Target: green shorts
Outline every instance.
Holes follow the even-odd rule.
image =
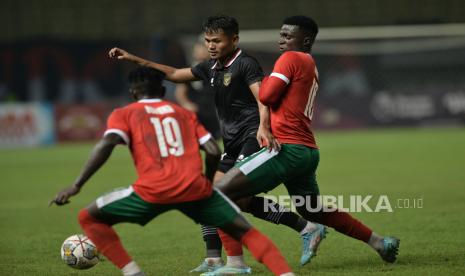
[[[176,210],[180,211],[198,223],[219,227],[232,222],[240,214],[240,209],[219,191],[215,189],[209,197],[201,200],[170,204],[159,204],[147,202],[138,196],[131,187],[115,190],[98,198],[96,204],[100,212],[99,217],[104,218],[115,223],[124,222],[136,223],[141,225],[145,225],[157,216],[167,211]]]
[[[239,168],[247,177],[252,184],[246,194],[253,195],[271,190],[283,183],[291,196],[297,195],[301,196],[314,195],[319,195],[319,188],[316,179],[316,171],[319,161],[319,150],[302,145],[288,144],[283,144],[279,152],[274,151],[270,152],[265,148],[240,162],[235,167]]]

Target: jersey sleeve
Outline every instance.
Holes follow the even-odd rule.
[[[280,79],[288,85],[291,82],[296,70],[295,69],[296,64],[297,60],[295,53],[291,52],[285,52],[279,57],[274,66],[273,71],[270,75],[270,78],[275,77]]]
[[[107,121],[107,128],[105,132],[104,131],[104,136],[109,134],[112,133],[119,135],[124,141],[126,145],[130,145],[130,131],[128,123],[125,114],[126,114],[123,109],[115,109],[110,115]]]
[[[198,79],[208,82],[210,77],[209,78],[210,63],[208,60],[206,60],[192,67],[191,66],[191,71],[194,76]]]
[[[198,120],[196,114],[192,112],[190,113],[191,121],[191,125],[194,126],[195,130],[196,136],[200,145],[202,145],[212,138],[212,136]]]
[[[279,57],[274,66],[273,71],[263,82],[259,92],[259,98],[262,103],[267,106],[271,106],[277,104],[282,96],[286,90],[287,85],[291,82],[295,73],[296,62],[294,61],[295,57],[292,52],[286,52]]]
[[[264,76],[263,70],[262,69],[258,62],[258,61],[251,57],[248,57],[241,60],[241,69],[245,82],[249,85],[250,85],[257,82],[262,80]]]

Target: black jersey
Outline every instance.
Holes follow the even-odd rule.
[[[226,149],[233,149],[241,146],[247,137],[255,136],[260,122],[258,106],[257,101],[248,86],[263,79],[263,71],[256,59],[237,49],[229,62],[222,66],[215,60],[207,60],[191,68],[192,73],[196,78],[201,79],[209,83],[215,94],[215,100],[216,108],[220,124],[223,141]]]

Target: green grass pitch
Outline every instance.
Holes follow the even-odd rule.
[[[376,197],[387,194],[394,212],[369,213],[363,212],[353,214],[381,234],[394,234],[402,240],[398,262],[393,265],[387,265],[366,245],[346,237],[332,230],[322,244],[318,255],[308,266],[299,267],[300,248],[301,244],[297,234],[283,226],[273,225],[248,216],[253,224],[274,240],[298,275],[465,275],[465,128],[437,128],[433,129],[400,129],[340,132],[318,132],[317,137],[321,150],[321,159],[318,176],[321,193],[328,195],[372,195]],[[66,207],[47,207],[48,202],[58,190],[72,182],[89,154],[92,144],[74,144],[30,149],[0,149],[0,275],[120,275],[119,271],[107,260],[86,271],[76,271],[62,263],[59,252],[62,241],[70,235],[81,232],[76,217],[79,210],[103,193],[117,187],[128,185],[136,178],[132,163],[126,148],[119,147],[104,168],[96,174],[76,198]],[[129,252],[148,275],[185,275],[202,260],[204,253],[199,227],[176,211],[160,216],[145,227],[127,224],[117,225],[116,229]],[[256,275],[270,275],[264,267],[253,260],[247,252],[247,258]],[[397,208],[398,201],[412,205],[422,198],[423,208]],[[284,189],[278,188],[272,194],[285,194]]]

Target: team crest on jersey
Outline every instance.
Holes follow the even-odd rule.
[[[223,84],[226,86],[230,86],[229,85],[231,82],[232,77],[232,73],[225,73],[224,76],[223,80]]]

